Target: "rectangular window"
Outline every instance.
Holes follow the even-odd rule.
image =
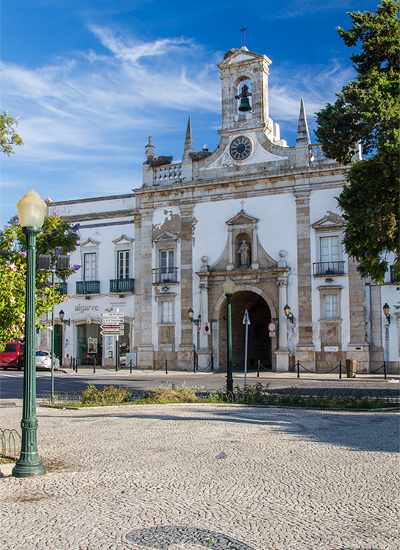
[[[161,323],[171,323],[173,322],[172,307],[172,301],[164,301],[162,302],[161,303]]]
[[[121,280],[130,278],[129,277],[129,264],[130,262],[129,251],[119,251],[117,255],[117,264],[118,262],[117,270],[117,278]]]
[[[331,319],[337,319],[338,317],[338,296],[336,295],[327,295],[325,296],[324,297],[324,319],[328,320]]]
[[[172,250],[168,250],[164,251],[160,251],[160,272],[163,273],[173,273],[174,263],[174,251]]]
[[[84,280],[87,281],[92,281],[96,280],[96,253],[87,253],[85,254],[84,255]]]
[[[339,261],[339,239],[336,235],[336,237],[320,237],[320,262],[330,262]]]

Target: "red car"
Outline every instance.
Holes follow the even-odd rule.
[[[5,348],[0,354],[0,366],[4,369],[11,368],[15,368],[21,371],[24,366],[24,343],[20,342],[11,342],[6,344]]]

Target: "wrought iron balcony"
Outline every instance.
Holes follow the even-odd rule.
[[[60,283],[56,283],[56,290],[62,295],[66,295],[67,293],[67,282],[58,282]]]
[[[89,294],[100,294],[100,281],[79,281],[77,282],[76,283],[76,294],[86,295]]]
[[[319,262],[313,264],[313,270],[314,276],[323,276],[340,275],[344,275],[344,261],[331,261],[329,262]]]
[[[153,284],[166,284],[177,283],[178,268],[174,267],[172,268],[162,268],[152,269]]]
[[[114,279],[110,280],[110,293],[133,293],[134,291],[134,280],[133,278],[130,278],[126,279]]]

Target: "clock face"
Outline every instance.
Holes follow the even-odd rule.
[[[252,150],[252,143],[248,138],[244,136],[240,136],[235,139],[231,144],[230,149],[230,154],[234,160],[243,160],[247,158],[251,154]]]

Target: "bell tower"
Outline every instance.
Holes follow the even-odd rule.
[[[241,49],[231,49],[225,54],[224,59],[218,66],[221,70],[222,90],[222,126],[218,133],[222,136],[230,134],[234,132],[253,129],[264,131],[267,135],[273,132],[273,123],[269,116],[268,84],[269,66],[272,62],[267,56],[249,52],[247,47]]]

